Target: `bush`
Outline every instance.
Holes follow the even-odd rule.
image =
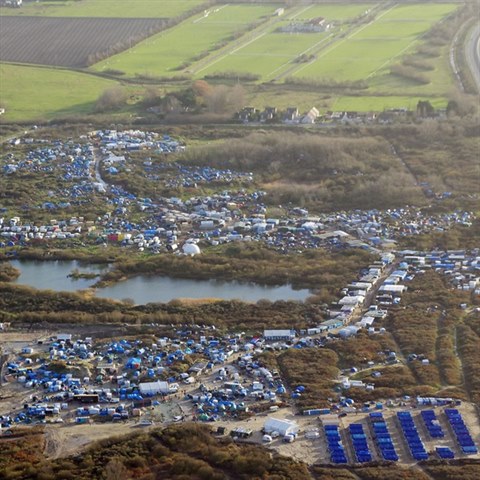
[[[125,106],[128,96],[127,91],[122,87],[116,86],[107,89],[100,95],[95,104],[95,112],[99,113],[103,113],[117,109]]]

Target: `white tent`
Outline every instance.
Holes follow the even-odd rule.
[[[187,243],[183,246],[183,250],[184,254],[193,256],[201,253],[201,251],[198,245],[191,243]]]
[[[140,383],[139,386],[140,393],[143,395],[156,395],[161,393],[166,394],[171,391],[168,382],[160,381],[150,382]]]
[[[297,434],[299,430],[298,424],[294,421],[289,420],[285,419],[280,419],[269,417],[266,421],[264,425],[264,431],[267,435],[275,431],[279,433],[280,435],[284,436],[290,434]]]

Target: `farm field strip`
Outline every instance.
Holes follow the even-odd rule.
[[[197,75],[212,66],[228,57],[228,55],[234,54],[263,37],[272,30],[272,25],[274,25],[278,22],[278,18],[272,17],[267,23],[261,25],[244,36],[237,41],[229,44],[218,52],[215,52],[199,62],[196,63],[194,67],[189,69],[190,72]]]
[[[334,111],[354,111],[365,112],[374,111],[376,112],[392,108],[406,108],[414,111],[419,100],[425,100],[426,96],[397,96],[399,95],[383,96],[366,95],[361,97],[353,96],[341,96],[334,99],[330,109]],[[447,102],[444,98],[429,97],[428,99],[434,108],[444,108]]]
[[[315,59],[314,60],[299,68],[295,73],[297,74],[301,71],[315,63],[320,59],[331,53],[332,51],[336,49],[341,45],[342,45],[353,37],[361,32],[370,26],[376,21],[385,15],[391,10],[396,7],[394,6],[389,9],[385,11],[378,17],[373,21],[367,24],[362,26],[356,30],[348,36],[336,43],[329,49],[325,51]]]
[[[406,52],[425,35],[426,34],[424,34],[411,42],[393,56],[388,59],[379,67],[368,75],[367,78],[368,79],[374,76],[388,65],[392,64],[394,60],[401,56]]]
[[[396,5],[383,13],[372,22],[357,30],[341,41],[336,43],[329,49],[325,51],[312,62],[301,67],[294,73],[297,77],[300,73],[307,77],[334,77],[340,80],[355,80],[366,79],[374,73],[378,73],[389,64],[389,60],[403,54],[413,47],[435,22],[440,20],[456,8],[454,4],[439,4],[420,5]],[[397,36],[391,33],[397,31]]]
[[[309,13],[303,17],[299,17],[302,19],[310,19],[320,17],[324,17],[329,22],[336,22],[349,20],[362,14],[378,5],[373,3],[360,4],[323,4],[311,5],[305,10]],[[304,10],[301,14],[305,13]],[[297,18],[300,15],[296,15]]]
[[[278,17],[272,17],[266,24],[260,25],[257,29],[253,30],[250,34],[244,37],[237,42],[230,44],[219,52],[213,54],[209,56],[204,60],[197,63],[194,68],[191,68],[190,71],[197,75],[203,71],[224,60],[229,56],[238,52],[268,34],[272,32],[279,21]],[[237,70],[235,64],[235,71],[240,71],[242,70]],[[285,56],[281,53],[280,55]]]
[[[261,34],[232,50],[225,50],[225,54],[217,58],[193,72],[197,75],[202,72],[207,74],[225,71],[247,72],[257,74],[267,79],[292,65],[292,61],[299,56],[306,55],[315,50],[326,42],[334,34],[329,32],[313,33],[304,33],[292,34],[276,32],[278,25],[286,25],[290,22],[280,18],[273,24],[262,30]],[[363,4],[354,6],[336,5],[315,6],[311,5],[296,12],[291,12],[287,18],[291,20],[300,16],[306,20],[320,16],[320,12],[330,21],[350,18],[361,13],[370,8],[372,4]],[[258,57],[263,57],[262,61],[258,61]]]
[[[194,24],[198,23],[205,20],[205,18],[209,18],[208,17],[204,15],[200,17],[193,21]],[[229,6],[228,5],[228,4],[224,5],[223,5],[217,9],[216,8],[216,12],[217,12]]]
[[[254,40],[232,52],[226,54],[215,62],[197,72],[212,73],[216,71],[227,71],[250,72],[264,76],[269,74],[272,70],[288,64],[303,51],[308,50],[311,46],[312,37],[308,34],[296,35],[287,42],[285,42],[285,38],[288,34],[270,32],[260,35]],[[324,39],[325,34],[315,34],[315,39]],[[257,62],[259,57],[261,57],[261,63]]]
[[[87,65],[91,55],[108,54],[109,49],[117,46],[121,43],[129,42],[134,43],[141,37],[147,36],[149,31],[161,29],[165,21],[160,19],[66,18],[2,17],[0,32],[0,61],[33,64],[72,67],[82,67]]]
[[[6,8],[0,8],[0,15],[5,16],[36,16],[59,17],[93,17],[116,18],[154,18],[175,17],[203,3],[204,0],[137,0],[133,1],[129,0],[83,0],[81,1],[71,0],[59,2],[24,3],[20,9]]]
[[[130,75],[140,74],[171,75],[180,70],[187,68],[187,64],[200,54],[210,51],[217,45],[243,29],[249,24],[259,19],[263,16],[272,14],[274,6],[241,5],[235,4],[216,8],[209,14],[194,17],[169,30],[156,35],[141,43],[132,49],[110,58],[94,66],[95,70],[103,70],[113,68],[121,70]],[[233,17],[236,22],[231,22]]]
[[[311,9],[313,5],[309,5],[298,12],[288,17],[289,20],[291,20],[295,19],[300,15]]]

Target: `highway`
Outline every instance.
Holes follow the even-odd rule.
[[[476,86],[477,92],[480,92],[480,23],[477,22],[468,35],[465,44],[465,54],[467,62]]]

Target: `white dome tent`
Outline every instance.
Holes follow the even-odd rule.
[[[187,255],[194,256],[200,254],[201,252],[200,248],[194,243],[190,243],[188,242],[183,245],[182,250],[183,248],[183,253]]]

